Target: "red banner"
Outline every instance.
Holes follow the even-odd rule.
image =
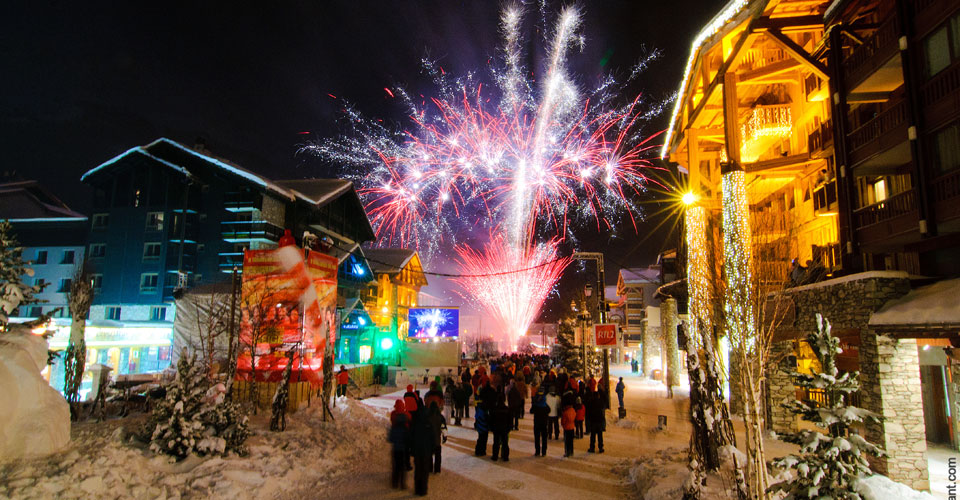
[[[617,346],[617,324],[594,324],[594,344],[598,347],[613,347]]]
[[[240,336],[241,352],[238,358],[237,379],[275,382],[280,380],[288,361],[287,354],[292,350],[294,354],[290,381],[307,381],[317,386],[322,383],[323,356],[326,346],[335,341],[335,325],[337,269],[338,262],[336,258],[316,252],[309,252],[306,262],[301,250],[294,246],[287,246],[274,250],[259,250],[245,251],[241,296],[241,327]]]

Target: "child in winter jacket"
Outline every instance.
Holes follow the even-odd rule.
[[[575,438],[583,438],[584,434],[584,424],[586,413],[586,407],[582,403],[582,399],[579,397],[577,397],[574,409],[576,413],[575,426]]]
[[[573,455],[573,444],[575,432],[575,426],[576,412],[573,406],[565,406],[562,412],[561,419],[561,424],[563,429],[565,450],[564,457],[569,457]]]

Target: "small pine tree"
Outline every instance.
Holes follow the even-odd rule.
[[[5,220],[0,220],[0,327],[6,328],[9,320],[9,315],[22,305],[32,304],[40,302],[33,295],[42,291],[41,287],[27,285],[23,280],[23,276],[33,276],[33,271],[22,258],[22,249],[13,233],[12,224]]]
[[[286,422],[286,414],[289,397],[289,382],[293,360],[294,351],[292,349],[288,351],[287,360],[287,364],[283,372],[282,378],[275,392],[272,403],[272,413],[270,427],[270,431],[280,432],[285,430]]]
[[[169,455],[182,459],[195,450],[197,445],[205,437],[202,416],[205,409],[203,399],[208,386],[204,366],[196,361],[195,356],[183,353],[178,361],[176,379],[168,386],[165,399],[156,406],[152,418],[156,422],[151,438],[150,450]]]
[[[796,474],[792,479],[772,485],[768,491],[785,493],[787,499],[812,498],[862,499],[853,487],[858,479],[871,473],[866,455],[881,456],[884,452],[858,434],[849,432],[852,424],[868,419],[876,421],[878,417],[872,412],[846,404],[844,396],[859,390],[858,372],[840,373],[836,365],[836,357],[841,351],[838,339],[832,336],[829,322],[817,314],[817,331],[808,336],[807,340],[823,370],[815,374],[791,373],[797,387],[824,390],[825,403],[822,407],[807,401],[795,401],[782,405],[825,431],[821,432],[807,430],[783,436],[783,440],[800,446],[801,455],[790,455],[773,461],[775,468],[795,470]]]
[[[570,376],[582,377],[582,365],[580,347],[575,344],[575,334],[573,328],[566,323],[561,323],[558,330],[557,340],[557,344],[559,352],[559,360],[560,364]]]

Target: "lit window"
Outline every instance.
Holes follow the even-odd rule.
[[[145,273],[141,274],[140,289],[141,293],[148,292],[153,292],[157,290],[159,277],[157,273]]]
[[[159,231],[163,229],[164,213],[162,212],[148,212],[146,219],[146,231]]]
[[[885,180],[883,179],[878,179],[873,185],[875,203],[883,202],[888,196]]]

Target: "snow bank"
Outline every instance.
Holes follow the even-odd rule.
[[[0,413],[0,460],[46,456],[61,449],[70,441],[70,418],[69,407],[64,398],[41,377],[40,372],[46,366],[47,354],[47,342],[41,337],[27,333],[10,332],[0,334],[0,400],[5,408]]]
[[[909,487],[901,483],[896,482],[883,475],[877,474],[860,481],[857,485],[856,490],[863,495],[866,500],[884,500],[888,499],[909,500],[934,500],[933,496],[925,492],[920,492]]]
[[[0,467],[0,498],[20,499],[39,498],[146,498],[178,499],[228,498],[232,500],[282,498],[315,498],[321,486],[347,472],[345,464],[359,460],[382,447],[386,436],[385,422],[359,403],[348,399],[338,399],[333,421],[323,421],[321,408],[315,405],[288,416],[286,432],[269,432],[269,411],[251,418],[251,436],[247,441],[250,451],[249,456],[205,457],[190,456],[179,463],[155,454],[128,438],[124,429],[134,429],[145,416],[97,423],[85,423],[75,426],[73,444],[62,453],[42,459],[17,461]]]

